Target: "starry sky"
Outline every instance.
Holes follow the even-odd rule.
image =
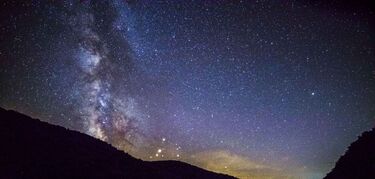
[[[80,131],[110,143],[116,147],[144,160],[181,160],[210,170],[233,175],[242,178],[322,178],[333,166],[346,147],[364,131],[371,129],[375,123],[375,94],[374,9],[365,3],[345,4],[337,2],[269,1],[140,1],[133,0],[87,1],[70,0],[62,1],[32,1],[25,2],[4,1],[0,5],[0,107],[12,109],[57,125]]]

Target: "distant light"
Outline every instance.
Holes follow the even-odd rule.
[[[315,92],[312,92],[311,95],[314,96],[315,94]]]
[[[158,149],[158,151],[156,152],[161,153],[162,151],[162,149]]]
[[[165,142],[166,140],[166,138],[162,138],[162,141]]]
[[[178,158],[181,156],[178,154],[175,156]]]

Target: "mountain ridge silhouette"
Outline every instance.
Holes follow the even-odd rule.
[[[335,166],[326,176],[324,179],[375,179],[375,127],[372,130],[364,132],[361,136],[359,136],[357,140],[352,143],[348,148],[344,155],[340,157]]]
[[[150,162],[137,159],[126,153],[115,148],[109,144],[80,132],[71,130],[32,118],[12,110],[7,110],[0,108],[0,135],[2,138],[2,145],[0,148],[0,178],[174,178],[178,179],[191,178],[205,178],[230,179],[234,177],[228,175],[211,172],[183,162],[177,161],[158,161]]]

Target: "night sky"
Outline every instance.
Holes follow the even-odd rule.
[[[331,2],[273,1],[172,1],[73,1],[61,1],[1,2],[0,15],[0,106],[18,111],[45,121],[83,132],[110,143],[116,147],[144,160],[181,160],[214,171],[225,173],[244,178],[288,177],[321,178],[333,167],[336,161],[345,151],[347,146],[363,132],[375,126],[375,53],[374,10],[365,4],[343,4]]]

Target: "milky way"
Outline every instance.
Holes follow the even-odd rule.
[[[141,117],[134,114],[135,108],[133,100],[122,96],[117,96],[118,92],[113,86],[126,85],[118,81],[114,82],[112,71],[117,70],[111,61],[110,54],[111,52],[102,38],[95,30],[94,26],[96,17],[88,11],[84,5],[80,10],[71,16],[68,20],[74,32],[78,34],[79,42],[76,57],[76,62],[81,69],[80,80],[83,83],[76,89],[81,95],[79,100],[81,103],[78,112],[82,115],[81,117],[84,121],[84,130],[89,134],[103,140],[108,141],[123,149],[133,145],[133,141],[139,140],[138,127],[138,123]],[[130,60],[125,58],[121,58],[121,60]],[[128,50],[126,48],[122,50]]]
[[[244,178],[285,178],[289,177],[322,178],[333,166],[335,162],[357,135],[373,127],[375,118],[375,102],[374,11],[365,4],[345,4],[326,2],[301,2],[287,1],[281,4],[263,1],[248,2],[240,1],[178,1],[76,1],[61,1],[5,2],[1,4],[0,31],[0,106],[9,109],[13,109],[49,122],[86,133],[144,160],[181,160],[211,170],[226,173]]]

